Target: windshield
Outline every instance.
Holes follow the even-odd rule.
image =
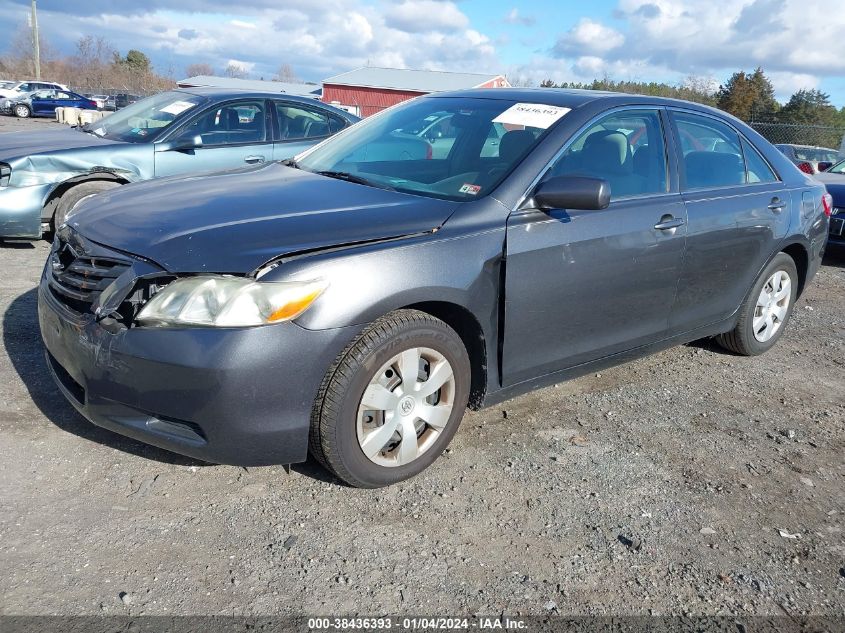
[[[302,155],[296,164],[299,168],[390,189],[432,197],[458,201],[477,199],[493,190],[536,145],[552,125],[570,110],[564,108],[505,100],[459,97],[428,97],[410,101],[365,120]]]
[[[94,134],[108,139],[129,142],[147,142],[152,141],[178,120],[183,120],[185,115],[207,99],[203,97],[176,91],[162,93],[136,102],[98,121],[92,129]]]
[[[845,160],[843,160],[829,168],[826,173],[845,174]]]
[[[838,151],[836,150],[823,148],[801,147],[795,147],[795,155],[798,160],[806,161],[825,162],[836,162],[838,155]]]

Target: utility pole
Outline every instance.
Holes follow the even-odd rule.
[[[35,73],[35,78],[40,81],[41,78],[40,55],[40,45],[39,38],[37,17],[36,0],[31,0],[31,7],[32,36],[33,44],[34,59]]]

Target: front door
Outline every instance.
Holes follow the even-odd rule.
[[[609,114],[578,137],[543,177],[574,175],[603,178],[611,184],[611,204],[606,210],[592,211],[523,209],[511,215],[507,231],[503,366],[503,382],[507,386],[647,344],[664,338],[683,261],[686,215],[681,195],[670,186],[666,147],[661,112],[655,109],[630,109]]]
[[[169,139],[169,144],[176,144],[175,148],[161,151],[169,145],[161,144],[157,147],[155,157],[155,177],[229,169],[272,161],[272,143],[266,103],[263,99],[237,101],[214,106],[200,113],[180,129],[173,138]],[[200,139],[200,144],[194,144],[194,139]]]

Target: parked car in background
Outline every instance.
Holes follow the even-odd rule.
[[[36,238],[46,231],[61,224],[67,212],[82,198],[123,184],[157,177],[233,168],[288,158],[355,122],[357,117],[312,99],[276,93],[245,92],[209,88],[188,91],[178,90],[159,94],[133,104],[91,125],[75,128],[0,134],[0,237]]]
[[[246,465],[303,462],[308,452],[352,486],[380,487],[414,476],[433,463],[449,444],[468,406],[479,407],[681,343],[712,336],[736,354],[761,355],[783,335],[796,300],[817,271],[828,233],[829,195],[750,128],[713,108],[676,100],[588,91],[500,89],[427,95],[383,111],[289,161],[222,173],[147,182],[85,200],[58,231],[39,288],[39,320],[50,370],[65,397],[93,423],[130,437],[206,461]],[[366,148],[390,144],[395,132],[443,111],[451,116],[456,135],[448,156],[381,159]],[[493,155],[484,155],[492,128],[507,127]],[[712,149],[685,149],[672,140],[685,135]]]
[[[812,175],[824,171],[838,160],[838,151],[835,149],[813,146],[786,144],[779,144],[774,145],[783,153],[803,172]]]
[[[105,109],[107,101],[108,101],[109,97],[108,95],[90,95],[90,99],[97,103],[97,109],[101,110]]]
[[[26,118],[32,116],[47,116],[54,117],[57,107],[69,107],[90,110],[97,110],[96,102],[79,94],[68,91],[52,90],[39,90],[16,99],[8,99],[6,108],[9,113],[21,118]]]
[[[828,248],[832,253],[840,256],[845,255],[845,160],[842,160],[825,171],[813,177],[824,184],[828,192],[832,197],[832,213],[829,232]]]
[[[13,82],[8,86],[0,87],[0,98],[11,98],[20,97],[26,94],[40,90],[69,90],[62,84],[52,82],[38,81],[33,80],[29,81],[19,81]]]
[[[143,98],[136,95],[122,94],[117,94],[114,98],[115,110],[124,108],[141,100]]]

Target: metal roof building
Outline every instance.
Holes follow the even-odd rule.
[[[323,80],[323,101],[338,106],[359,116],[368,116],[408,99],[428,93],[477,88],[491,88],[508,87],[509,84],[503,75],[401,69],[389,68],[363,67]]]
[[[274,81],[238,79],[234,78],[213,76],[196,76],[177,81],[177,87],[185,88],[211,87],[238,90],[269,92],[279,92],[317,99],[321,98],[322,90],[320,86],[315,84],[305,84]]]

